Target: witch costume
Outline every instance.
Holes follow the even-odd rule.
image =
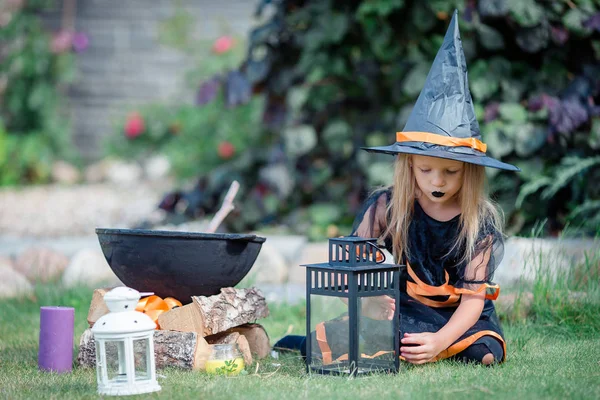
[[[462,294],[486,293],[484,307],[478,321],[450,346],[432,360],[453,358],[480,362],[485,354],[492,353],[496,361],[505,361],[506,346],[493,303],[499,293],[499,287],[492,283],[493,275],[503,255],[503,235],[486,222],[480,229],[474,254],[490,254],[487,265],[470,266],[461,258],[465,250],[464,246],[453,246],[460,231],[460,215],[448,221],[440,221],[428,216],[415,199],[407,240],[408,255],[402,255],[399,264],[405,265],[400,274],[400,338],[406,333],[437,332],[448,323],[460,302]],[[466,62],[459,33],[457,15],[455,11],[441,47],[437,54],[424,86],[404,129],[396,134],[396,142],[388,146],[363,148],[368,151],[395,155],[401,153],[443,158],[510,171],[519,171],[518,167],[499,161],[485,154],[487,147],[482,141],[468,85]],[[388,225],[386,209],[391,198],[390,188],[375,193],[367,200],[355,221],[352,235],[370,238],[381,237]],[[345,317],[324,322],[325,338],[321,333],[321,346],[311,346],[312,349],[326,348],[331,350],[333,359],[342,357],[346,344],[336,345],[337,339],[343,335]],[[392,253],[392,237],[379,238],[387,250]],[[474,277],[482,275],[478,269],[485,269],[485,279]],[[285,347],[288,339],[284,338],[280,344]],[[377,329],[375,320],[371,328]],[[314,331],[312,341],[317,336]]]

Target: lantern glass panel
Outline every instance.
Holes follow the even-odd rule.
[[[389,319],[390,316],[389,301],[395,301],[392,296],[375,296],[371,297],[362,297],[358,299],[358,345],[358,373],[367,372],[380,369],[386,370],[390,370],[394,369],[395,361],[395,328],[393,319]]]
[[[340,297],[334,297],[318,295],[311,295],[310,301],[311,306],[310,311],[311,333],[311,366],[317,368],[325,367],[328,369],[335,369],[339,367],[347,368],[346,362],[349,349],[348,316],[348,312],[347,299]]]
[[[124,340],[116,340],[114,341],[105,341],[105,350],[106,356],[105,360],[106,364],[107,378],[109,382],[127,382],[127,374],[125,362],[126,358],[125,353],[125,344]]]
[[[143,339],[133,340],[134,357],[135,379],[137,381],[143,380],[147,380],[151,379],[149,371],[150,371],[150,367],[148,357],[149,342],[150,338],[145,338]]]

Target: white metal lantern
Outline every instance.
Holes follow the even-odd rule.
[[[127,287],[118,287],[105,294],[104,300],[110,312],[99,319],[92,328],[96,345],[96,358],[98,393],[102,395],[129,395],[153,392],[161,389],[156,379],[153,335],[156,327],[155,322],[148,316],[135,310],[141,295],[149,295],[153,293],[142,293]]]

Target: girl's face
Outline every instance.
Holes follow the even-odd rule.
[[[431,202],[441,204],[445,203],[452,199],[458,193],[462,186],[464,170],[464,163],[459,161],[451,160],[440,158],[417,155],[412,155],[410,162],[416,179],[417,185],[420,190]]]

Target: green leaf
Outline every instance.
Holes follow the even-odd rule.
[[[0,166],[3,166],[7,158],[9,144],[8,143],[8,135],[5,129],[4,130],[4,125],[2,120],[0,117]]]
[[[427,32],[434,27],[437,21],[436,15],[432,12],[425,2],[418,2],[413,5],[409,21],[421,32]]]
[[[500,158],[509,154],[514,150],[513,141],[504,134],[503,129],[505,126],[503,122],[498,120],[495,120],[482,126],[482,132],[484,140],[488,147],[488,151],[494,158]]]
[[[502,103],[499,107],[500,116],[503,120],[513,122],[519,123],[527,121],[527,112],[525,108],[521,105],[517,103]]]
[[[545,176],[540,177],[527,183],[520,188],[519,194],[515,202],[515,208],[521,208],[524,200],[530,195],[535,193],[544,187],[548,186],[552,184],[552,179]]]
[[[296,157],[306,153],[313,149],[317,143],[317,137],[315,129],[310,125],[298,125],[300,126],[291,127],[284,130],[284,137],[286,152],[288,154],[292,157]]]
[[[290,109],[296,112],[300,111],[306,102],[308,98],[309,94],[309,90],[306,88],[301,86],[297,86],[289,90],[287,97],[287,102]]]
[[[600,40],[592,40],[591,42],[594,53],[596,59],[600,59]]]
[[[484,60],[477,60],[472,66],[469,71],[470,90],[475,100],[479,102],[484,102],[497,92],[499,88],[499,75],[493,74],[490,72],[490,68],[488,68],[488,63]]]
[[[588,200],[582,204],[577,206],[573,209],[569,215],[569,218],[575,218],[579,216],[588,214],[593,215],[600,214],[600,200]]]
[[[521,172],[518,174],[521,180],[528,182],[536,179],[540,177],[540,171],[544,171],[544,161],[542,157],[528,157],[515,161],[515,165],[521,169]]]
[[[324,129],[322,134],[325,139],[332,140],[338,140],[347,139],[351,137],[352,133],[352,129],[350,125],[344,120],[338,119],[330,122]]]
[[[375,186],[386,185],[390,185],[393,181],[394,174],[394,170],[393,165],[389,162],[376,162],[370,164],[367,169],[368,180],[370,185]]]
[[[402,86],[402,91],[409,96],[413,97],[417,97],[421,91],[426,81],[426,79],[430,69],[430,65],[425,63],[419,63],[413,67],[404,80]]]
[[[591,30],[583,26],[584,22],[588,19],[590,15],[579,8],[570,9],[563,17],[562,21],[564,25],[568,30],[581,36],[586,36],[591,34]]]
[[[309,207],[309,217],[314,224],[322,226],[326,226],[330,224],[335,222],[341,215],[341,211],[339,206],[335,204],[331,203],[317,203]]]
[[[547,132],[545,128],[540,126],[537,126],[531,123],[525,123],[525,124],[514,125],[515,133],[515,151],[518,156],[523,158],[528,157],[544,146],[547,136]]]
[[[487,25],[483,24],[478,24],[477,31],[481,45],[485,48],[492,51],[503,49],[505,45],[504,40],[500,32],[493,28]]]
[[[592,149],[600,149],[600,118],[593,118],[592,121],[592,126],[590,132],[589,139],[588,143]]]
[[[583,158],[575,157],[564,157],[561,161],[561,167],[555,175],[552,183],[549,187],[545,189],[541,196],[545,199],[550,199],[561,189],[571,182],[578,175],[584,172],[588,169],[596,165],[600,165],[600,156]]]
[[[357,16],[359,20],[363,19],[368,16],[373,14],[381,17],[385,17],[391,13],[395,10],[404,7],[404,0],[371,0],[369,1],[362,1],[359,7],[356,12],[356,16]]]
[[[523,96],[526,89],[526,84],[522,81],[514,79],[502,79],[501,83],[502,93],[502,97],[505,102],[510,103],[519,102]]]
[[[531,27],[535,26],[541,22],[544,16],[544,11],[542,7],[537,4],[535,0],[508,0],[509,8],[512,16],[519,25],[525,27]]]

